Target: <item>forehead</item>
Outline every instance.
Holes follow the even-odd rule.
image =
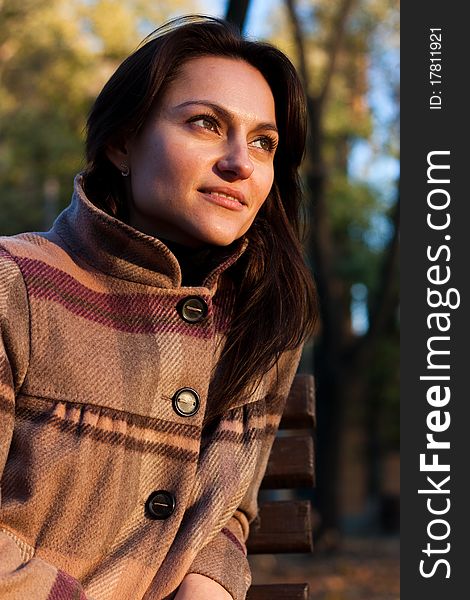
[[[191,100],[204,101],[219,104],[225,109],[242,118],[263,121],[269,120],[275,123],[275,105],[273,96],[269,85],[259,70],[243,60],[224,57],[204,56],[189,60],[182,65],[177,76],[168,88],[162,104],[176,105]]]

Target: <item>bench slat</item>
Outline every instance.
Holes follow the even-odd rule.
[[[275,553],[295,553],[309,552],[313,551],[311,505],[309,501],[282,501],[266,502],[260,506],[260,527],[252,526],[247,544],[249,554]]]
[[[305,583],[303,584],[283,584],[261,585],[254,585],[250,587],[247,596],[247,600],[308,600],[309,596],[309,585]]]
[[[309,374],[297,374],[294,378],[286,404],[283,416],[280,423],[280,428],[306,428],[310,429],[315,427],[315,392],[313,375]]]
[[[284,437],[276,438],[272,448],[264,478],[262,482],[261,487],[265,489],[273,489],[292,488],[313,487],[314,483],[314,453],[313,440],[310,435],[297,435],[292,437]]]
[[[295,376],[280,425],[280,429],[298,429],[309,430],[296,435],[291,431],[279,435],[274,442],[267,468],[261,487],[271,489],[313,487],[315,478],[313,438],[311,434],[316,425],[314,380],[312,375],[299,374]],[[249,554],[300,552],[313,552],[311,505],[309,501],[278,501],[260,504],[260,526],[252,525],[247,545]],[[253,585],[248,591],[247,600],[309,600],[309,585],[305,583],[288,584],[278,583],[269,585]]]

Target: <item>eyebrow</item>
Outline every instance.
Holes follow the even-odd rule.
[[[229,111],[223,107],[217,104],[208,101],[200,100],[190,100],[180,104],[175,107],[177,109],[185,107],[189,105],[198,105],[205,106],[210,108],[217,114],[226,121],[230,122],[234,120],[234,115]],[[278,129],[274,123],[270,122],[264,123],[259,123],[253,128],[256,129],[270,130],[278,133]]]

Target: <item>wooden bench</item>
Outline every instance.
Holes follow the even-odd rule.
[[[262,483],[261,489],[302,489],[314,487],[314,452],[313,433],[315,429],[315,414],[314,381],[312,375],[298,374],[294,379],[280,425],[279,431],[272,449],[265,476]],[[309,553],[313,551],[311,503],[307,500],[291,500],[260,503],[260,523],[258,528],[252,527],[247,545],[249,554],[282,553]],[[248,592],[247,600],[308,600],[309,596],[308,583],[289,584],[253,585]]]

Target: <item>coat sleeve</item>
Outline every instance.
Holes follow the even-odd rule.
[[[276,386],[269,391],[269,397],[273,399],[275,410],[275,415],[266,427],[263,443],[253,477],[246,493],[238,508],[228,522],[211,542],[202,548],[191,565],[187,573],[198,573],[206,576],[216,581],[226,589],[232,596],[234,600],[244,600],[251,582],[251,573],[247,558],[246,542],[250,531],[250,526],[258,516],[258,506],[257,499],[259,488],[265,472],[269,456],[291,385],[299,363],[302,347],[292,351],[286,352],[280,359],[278,363],[278,374]]]
[[[21,386],[27,371],[30,350],[29,311],[26,291],[20,269],[9,254],[0,245],[0,436],[0,599],[5,600],[23,600],[28,597],[38,600],[58,600],[62,598],[75,598],[79,600],[86,600],[80,584],[70,576],[59,569],[34,556],[34,550],[3,522],[1,504],[6,499],[2,497],[3,474],[13,436],[16,394]]]

